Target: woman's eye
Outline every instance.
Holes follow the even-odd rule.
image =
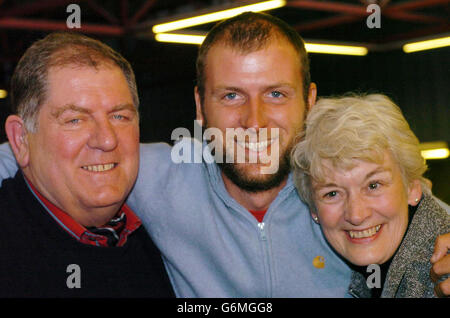
[[[371,190],[375,190],[379,188],[380,184],[379,182],[373,182],[369,184],[369,189]]]
[[[327,193],[326,192],[325,197],[330,198],[335,197],[337,195],[337,191],[332,191]]]
[[[119,120],[121,120],[125,118],[123,115],[116,114],[112,116],[114,117],[112,118]]]

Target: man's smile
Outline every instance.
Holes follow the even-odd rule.
[[[105,172],[111,170],[117,166],[119,164],[117,163],[108,163],[106,164],[102,164],[90,165],[82,166],[82,169],[92,172]]]

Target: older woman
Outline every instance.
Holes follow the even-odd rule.
[[[418,148],[419,143],[399,109],[390,99],[382,95],[368,95],[337,98],[323,98],[313,107],[306,122],[306,128],[301,140],[294,148],[292,154],[295,181],[301,198],[309,205],[313,220],[320,225],[327,240],[339,254],[355,265],[350,288],[355,297],[434,297],[434,285],[429,277],[435,237],[450,231],[450,217],[433,199],[422,175],[427,168]],[[379,264],[381,285],[371,289],[372,285],[367,283],[372,270],[367,273],[366,265]]]

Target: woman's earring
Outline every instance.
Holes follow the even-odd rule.
[[[317,216],[313,216],[313,221],[314,219],[315,223],[319,224],[319,221]]]
[[[419,198],[416,198],[415,201],[416,203],[419,202]]]

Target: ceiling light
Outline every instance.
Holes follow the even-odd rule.
[[[287,2],[284,0],[273,0],[269,1],[265,1],[248,5],[220,11],[184,19],[182,19],[153,26],[152,31],[155,33],[159,33],[171,31],[186,28],[192,26],[198,25],[221,20],[226,19],[247,11],[259,12],[277,8],[284,6]]]
[[[311,43],[305,43],[306,50],[310,53],[342,54],[343,55],[357,55],[362,56],[367,54],[368,52],[367,48],[362,46],[336,45],[325,44]],[[206,35],[183,34],[169,33],[159,33],[155,35],[155,39],[160,42],[182,43],[187,44],[196,44],[200,45],[203,41]]]
[[[305,43],[305,47],[308,53],[318,53],[331,54],[352,55],[363,56],[367,54],[369,50],[365,47],[361,46],[338,45],[325,44],[311,43]]]
[[[445,159],[449,157],[450,153],[448,146],[446,142],[429,142],[425,143],[420,143],[421,154],[424,159]]]
[[[187,44],[196,44],[200,45],[206,37],[203,35],[197,35],[181,34],[163,33],[159,33],[155,35],[155,39],[160,42],[180,43]]]
[[[8,92],[6,90],[2,89],[0,89],[0,99],[6,98],[8,94]]]
[[[403,51],[407,53],[408,53],[425,50],[438,48],[448,46],[450,46],[450,36],[446,36],[448,37],[444,37],[435,39],[416,42],[409,43],[404,45],[403,47]]]
[[[421,154],[424,159],[445,159],[449,157],[450,153],[449,149],[447,148],[442,148],[438,149],[426,150],[421,151]]]

